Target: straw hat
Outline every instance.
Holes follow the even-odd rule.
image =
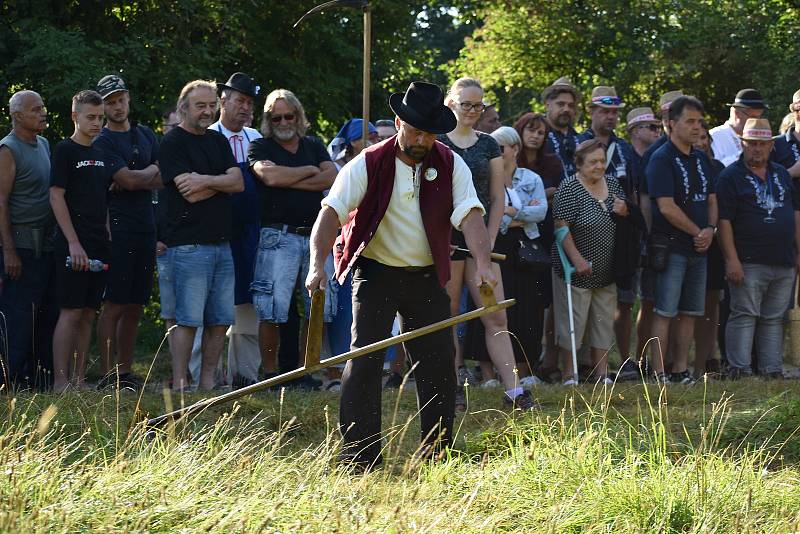
[[[611,109],[619,109],[625,105],[618,96],[614,87],[606,86],[598,86],[593,89],[591,96],[591,102],[589,103],[589,107],[599,107]]]
[[[659,109],[662,114],[669,110],[672,103],[680,97],[685,95],[679,89],[674,91],[669,91],[663,94],[660,99],[659,104]]]
[[[571,82],[568,77],[560,77],[552,84],[544,89],[541,95],[542,101],[546,102],[548,100],[555,94],[561,92],[568,92],[572,94],[576,102],[581,98],[575,86]]]
[[[770,124],[768,120],[763,118],[750,118],[746,120],[742,135],[739,137],[744,140],[763,141],[772,141],[772,132]]]
[[[627,115],[626,120],[626,128],[629,130],[638,125],[645,124],[654,124],[659,125],[661,122],[654,114],[650,107],[641,107],[632,109]]]

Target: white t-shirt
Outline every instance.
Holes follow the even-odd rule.
[[[419,201],[419,189],[424,176],[419,176],[415,187],[414,175],[421,171],[421,164],[411,167],[396,157],[394,186],[387,210],[375,234],[361,255],[389,266],[426,266],[434,264],[423,222]],[[345,165],[338,174],[328,196],[321,202],[335,210],[341,224],[345,225],[351,212],[361,203],[367,188],[367,171],[363,152]],[[470,170],[460,156],[454,153],[454,165],[452,186],[453,210],[450,219],[452,226],[460,230],[461,223],[471,209],[476,208],[485,213],[474,187]]]
[[[742,151],[741,140],[733,129],[727,122],[710,130],[710,134],[712,139],[712,147],[715,159],[719,160],[726,167],[738,160]]]
[[[248,163],[247,153],[251,142],[262,137],[261,133],[257,130],[253,128],[245,126],[242,131],[236,132],[228,130],[219,120],[207,128],[222,133],[229,141],[233,155],[238,163]]]

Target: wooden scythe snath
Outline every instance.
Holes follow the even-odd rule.
[[[294,24],[293,28],[297,28],[300,23],[307,18],[313,15],[327,10],[339,8],[360,8],[363,13],[363,59],[362,82],[362,136],[363,146],[367,146],[369,132],[368,128],[370,111],[370,76],[371,54],[371,5],[369,0],[333,0],[317,6],[307,12]]]
[[[277,376],[219,396],[204,399],[184,408],[147,420],[147,428],[158,428],[171,421],[175,421],[182,417],[199,413],[209,408],[230,402],[257,392],[269,389],[277,385],[316,371],[423,336],[509,307],[515,304],[515,299],[510,299],[496,302],[492,289],[487,283],[481,286],[482,307],[464,314],[449,318],[418,329],[410,331],[320,361],[324,300],[324,292],[318,289],[313,293],[304,366]]]

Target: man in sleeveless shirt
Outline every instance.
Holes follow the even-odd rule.
[[[50,149],[47,140],[39,135],[46,127],[47,112],[42,99],[36,92],[26,90],[15,93],[8,102],[13,130],[0,141],[0,245],[2,249],[0,260],[0,312],[5,318],[0,324],[0,353],[2,357],[2,379],[6,386],[24,387],[38,381],[38,386],[44,386],[45,374],[35,378],[36,373],[52,367],[52,334],[58,309],[47,304],[52,293],[52,240],[54,221],[49,202],[50,168]]]
[[[339,226],[345,226],[335,248],[337,279],[342,280],[353,270],[353,348],[362,347],[390,336],[394,317],[399,311],[404,331],[414,330],[450,316],[449,300],[444,287],[449,277],[451,228],[461,229],[477,263],[477,278],[473,283],[496,283],[490,267],[488,234],[482,218],[484,211],[478,199],[466,163],[436,139],[436,134],[451,131],[457,123],[452,111],[443,104],[444,95],[437,85],[414,81],[405,94],[393,94],[388,103],[396,115],[398,134],[362,152],[341,170],[328,196],[324,199],[311,236],[311,265],[305,285],[309,291],[326,286],[325,260],[336,239]],[[370,469],[381,463],[381,373],[384,354],[380,351],[348,362],[343,375],[339,425],[344,439],[341,459],[359,469]],[[454,411],[455,378],[452,334],[446,329],[405,344],[408,355],[413,364],[419,402],[423,454],[431,454],[451,442]]]

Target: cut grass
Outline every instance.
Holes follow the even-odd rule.
[[[338,396],[327,393],[267,393],[244,399],[239,405],[214,409],[151,438],[136,423],[165,409],[162,396],[103,393],[22,396],[0,400],[0,531],[52,532],[101,531],[319,532],[414,531],[437,532],[780,532],[796,530],[800,508],[797,432],[800,415],[800,384],[751,380],[657,390],[654,386],[621,384],[612,389],[541,387],[536,392],[546,408],[540,413],[508,416],[497,391],[471,390],[469,413],[458,420],[455,450],[438,462],[418,464],[413,460],[419,432],[413,393],[387,393],[384,398],[384,427],[388,429],[385,468],[357,477],[336,466]]]

